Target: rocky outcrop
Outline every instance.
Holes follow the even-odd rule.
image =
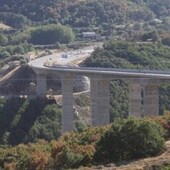
[[[75,78],[74,89],[75,92],[86,91],[90,89],[90,81],[88,77],[84,76],[78,76]]]

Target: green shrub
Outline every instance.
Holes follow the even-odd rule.
[[[169,138],[170,138],[170,112],[165,112],[165,114],[161,116],[155,117],[149,117],[149,120],[152,121],[153,121],[159,124],[164,128],[166,132],[166,136],[164,137]]]
[[[36,98],[28,100],[23,98],[17,97],[12,97],[14,98],[3,100],[5,99],[0,99],[0,126],[1,124],[0,133],[0,143],[3,144],[8,144],[15,145],[24,142],[34,142],[39,139],[45,139],[49,141],[58,138],[61,134],[61,110],[58,105],[57,105],[55,100],[43,98],[44,99]]]
[[[87,128],[82,131],[84,132],[78,133],[72,132],[64,134],[60,139],[62,141],[70,145],[72,145],[76,143],[76,144],[81,145],[88,145],[93,144],[93,145],[98,141],[99,141],[101,137],[108,128],[110,126],[100,126],[102,127],[91,128]]]
[[[0,20],[2,21],[6,24],[17,29],[22,28],[26,27],[25,26],[30,24],[31,22],[27,17],[21,14],[20,15],[17,11],[18,14],[11,12],[1,12],[0,15]]]
[[[167,38],[162,39],[162,43],[165,45],[166,45],[170,46],[170,37],[165,37]]]
[[[83,107],[90,105],[89,102],[89,101],[88,97],[82,94],[78,96],[77,96],[75,100],[75,102],[78,106]]]
[[[0,50],[0,59],[2,59],[10,57],[10,55],[7,51],[3,51],[1,52]]]
[[[41,26],[37,28],[31,32],[30,42],[36,45],[38,44],[39,45],[54,44],[59,42],[60,43],[68,43],[74,40],[74,34],[71,28],[66,26],[61,25],[49,24],[51,25],[47,25]]]
[[[84,130],[86,126],[82,123],[78,121],[75,121],[75,130],[78,132],[83,132],[83,130]]]
[[[163,137],[164,133],[163,128],[156,123],[154,122],[150,122],[146,120],[139,119],[126,119],[128,120],[123,120],[115,122],[108,131],[107,130],[96,145],[96,152],[94,156],[94,160],[98,162],[103,162],[105,163],[113,161],[119,161],[130,160],[155,155],[162,151],[164,147],[164,139]]]
[[[0,34],[0,45],[6,45],[8,41],[8,38],[4,35]]]
[[[20,44],[26,42],[30,39],[30,31],[28,30],[24,30],[26,31],[17,31],[15,34],[11,35],[8,43],[12,45]]]
[[[51,155],[53,159],[52,161],[52,165],[54,169],[69,168],[77,168],[82,165],[88,165],[92,163],[94,152],[95,150],[93,145],[81,145],[75,144],[69,145],[65,143],[60,141],[61,142],[53,142],[51,151]]]
[[[169,164],[164,165],[159,169],[162,170],[170,170],[170,162]]]
[[[28,139],[31,141],[34,141],[38,139],[44,139],[50,141],[50,140],[58,138],[61,134],[61,111],[57,104],[50,104],[46,106],[45,106],[43,110],[42,111],[41,115],[38,116],[31,128],[28,135]]]

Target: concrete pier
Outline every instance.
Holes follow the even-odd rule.
[[[146,85],[144,89],[144,116],[155,115],[159,115],[159,86],[157,85]]]
[[[73,124],[73,82],[76,76],[85,76],[90,78],[90,91],[91,101],[92,123],[93,126],[104,125],[108,124],[110,121],[109,107],[110,105],[110,80],[130,80],[129,87],[129,116],[134,116],[138,117],[150,115],[159,115],[159,86],[162,84],[166,84],[170,83],[170,72],[166,73],[162,72],[147,70],[127,70],[102,68],[98,68],[64,67],[58,67],[54,68],[31,66],[37,75],[37,81],[36,88],[38,96],[45,96],[47,88],[46,79],[46,75],[57,75],[62,78],[62,94],[63,98],[62,105],[62,133],[73,130],[74,125]],[[143,99],[142,96],[142,91],[143,93]]]
[[[141,85],[137,83],[133,82],[132,81],[129,85],[129,97],[128,95],[129,101],[129,116],[141,117],[142,110],[141,95]]]
[[[37,82],[36,87],[37,96],[45,96],[46,94],[47,89],[46,74],[38,73],[36,74],[37,78]]]
[[[90,87],[91,101],[92,119],[92,125],[94,126],[105,125],[109,123],[110,123],[110,116],[109,112],[110,100],[110,81],[106,80],[97,80],[92,78],[90,81]]]
[[[74,130],[73,129],[73,81],[74,77],[69,75],[64,75],[62,78],[62,133],[70,131]]]

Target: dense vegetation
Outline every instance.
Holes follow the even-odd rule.
[[[96,152],[94,156],[95,160],[99,162],[103,162],[103,160],[107,163],[109,162],[127,160],[137,159],[137,158],[149,156],[160,152],[164,142],[164,139],[159,136],[164,134],[161,132],[161,128],[155,123],[148,123],[147,121],[139,120],[136,121],[129,119],[128,120],[124,120],[119,122],[115,122],[108,131],[107,130],[96,145]]]
[[[0,21],[2,21],[6,24],[14,28],[18,29],[22,28],[26,25],[28,25],[32,22],[28,20],[27,17],[20,14],[9,12],[1,12],[0,15]]]
[[[170,68],[169,62],[170,58],[169,56],[170,52],[170,49],[160,43],[136,43],[121,41],[116,41],[112,40],[107,42],[103,45],[103,48],[97,48],[90,58],[86,59],[85,63],[87,67],[92,67],[119,68],[140,69],[164,70],[166,70]]]
[[[164,166],[160,167],[160,170],[169,170],[170,168],[170,164],[166,164],[168,165],[162,165]]]
[[[19,0],[15,1],[13,0],[9,0],[5,1],[1,0],[0,3],[0,11],[4,13],[4,12],[11,13],[9,12],[17,13],[22,19],[22,15],[28,18],[33,21],[50,22],[59,22],[62,24],[68,24],[72,26],[85,27],[90,25],[97,26],[101,25],[104,23],[109,23],[109,25],[117,23],[121,24],[130,20],[135,21],[133,20],[143,21],[147,21],[151,19],[156,16],[161,18],[168,17],[170,14],[168,9],[170,8],[169,6],[170,2],[169,0],[161,0],[163,1],[158,0],[156,1],[152,0],[148,1],[142,0],[135,0],[127,1],[123,0],[119,1],[113,0],[98,0],[100,1],[94,0],[87,1],[85,0],[81,1],[77,0],[63,0],[65,1],[58,0],[40,1],[31,1]],[[18,15],[16,18],[19,19]]]
[[[97,67],[114,68],[118,68],[139,69],[137,70],[143,69],[162,70],[167,71],[170,67],[169,61],[170,59],[170,49],[162,44],[160,43],[151,43],[143,44],[131,42],[117,41],[112,40],[105,43],[102,48],[97,48],[90,57],[85,60],[84,64],[89,67]],[[111,83],[112,86],[111,91],[111,106],[110,110],[112,119],[116,116],[126,117],[128,113],[128,101],[127,97],[128,91],[127,86],[127,82],[121,80],[117,81],[116,80]],[[165,85],[160,88],[160,113],[163,113],[164,111],[169,109],[169,101],[170,87]]]
[[[111,37],[121,39],[136,40],[138,41],[151,39],[154,41],[159,41],[162,39],[163,44],[169,45],[170,18],[169,17],[169,0],[158,1],[133,0],[129,1],[123,0],[119,1],[115,0],[91,0],[87,1],[85,0],[81,1],[77,0],[66,0],[62,1],[58,0],[49,0],[48,2],[39,0],[40,1],[10,0],[5,1],[0,0],[0,21],[12,27],[8,30],[0,30],[0,43],[3,47],[0,48],[0,58],[6,58],[16,54],[23,54],[33,49],[30,44],[42,45],[51,44],[56,44],[57,48],[59,43],[70,43],[74,38],[76,33],[76,40],[80,40],[82,31],[95,31],[98,37],[103,36],[107,38]],[[159,18],[160,22],[155,21],[154,18]],[[49,24],[57,24],[57,26],[51,25]],[[68,25],[66,27],[62,25]],[[56,36],[51,36],[52,34]],[[73,28],[74,34],[72,31]]]
[[[0,21],[14,28],[24,29],[30,26],[49,24],[53,23],[58,24],[66,25],[74,29],[76,33],[80,33],[83,31],[95,31],[97,34],[109,37],[112,36],[118,36],[126,38],[131,38],[135,36],[138,36],[146,32],[151,32],[156,30],[160,35],[164,31],[166,32],[170,30],[170,17],[169,8],[170,0],[156,0],[158,1],[151,0],[147,1],[143,0],[132,0],[128,1],[124,0],[119,1],[115,0],[73,0],[63,0],[65,1],[57,0],[49,0],[48,2],[39,0],[40,1],[36,1],[16,0],[18,1],[10,0],[5,1],[0,0]],[[159,18],[161,22],[155,22],[154,18]],[[122,28],[116,26],[123,26]]]
[[[71,28],[66,26],[53,24],[52,24],[40,26],[35,27],[26,29],[24,31],[22,30],[17,31],[11,34],[0,33],[0,46],[1,44],[0,51],[0,60],[3,60],[8,58],[12,58],[12,56],[17,55],[22,55],[30,51],[33,51],[34,49],[33,45],[45,45],[54,44],[57,46],[55,47],[60,47],[60,43],[62,44],[66,44],[71,42],[74,40],[75,36]]]
[[[64,43],[66,44],[74,40],[74,35],[71,28],[64,26],[60,25],[56,25],[52,24],[54,25],[43,26],[39,27],[34,30],[31,31],[30,40],[31,43],[36,44],[43,45],[47,44]]]
[[[117,162],[118,161],[122,161],[134,159],[140,158],[157,154],[163,150],[164,150],[164,132],[162,128],[152,120],[151,121],[145,120],[127,119],[129,120],[118,121],[113,124],[106,127],[94,128],[88,129],[80,133],[76,133],[72,132],[64,135],[58,141],[54,141],[54,140],[49,143],[41,140],[35,144],[31,144],[25,145],[21,144],[17,146],[9,148],[4,146],[0,148],[0,166],[6,170],[20,170],[24,169],[31,170],[37,170],[39,169],[44,170],[48,169],[55,170],[65,169],[76,168],[82,165],[87,166],[94,164],[98,164],[99,158],[101,163],[107,163],[111,161]],[[142,151],[139,153],[138,151]]]
[[[40,99],[38,98],[29,100],[27,99],[21,98],[17,97],[19,98],[15,98],[7,99],[8,100],[1,99],[0,104],[0,144],[10,144],[14,145],[25,142],[34,142],[38,139],[42,138],[49,141],[53,139],[55,139],[59,137],[61,133],[61,110],[54,100]]]

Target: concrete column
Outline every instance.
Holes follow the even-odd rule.
[[[47,85],[46,78],[46,74],[42,74],[38,73],[36,74],[37,76],[37,80],[36,91],[38,96],[45,96],[46,95]]]
[[[145,85],[144,92],[144,114],[145,116],[154,115],[159,115],[159,89],[158,85],[147,85],[146,87]]]
[[[108,80],[99,80],[91,79],[90,82],[90,87],[91,101],[92,119],[92,125],[95,126],[101,125],[105,125],[110,123],[110,116],[109,112],[110,100],[110,89],[109,84],[110,86],[110,81]]]
[[[129,86],[129,97],[128,95],[129,99],[129,116],[141,117],[142,108],[141,99],[141,85],[137,83],[130,83]]]
[[[73,130],[73,77],[71,76],[63,76],[62,79],[62,133],[67,132]]]

